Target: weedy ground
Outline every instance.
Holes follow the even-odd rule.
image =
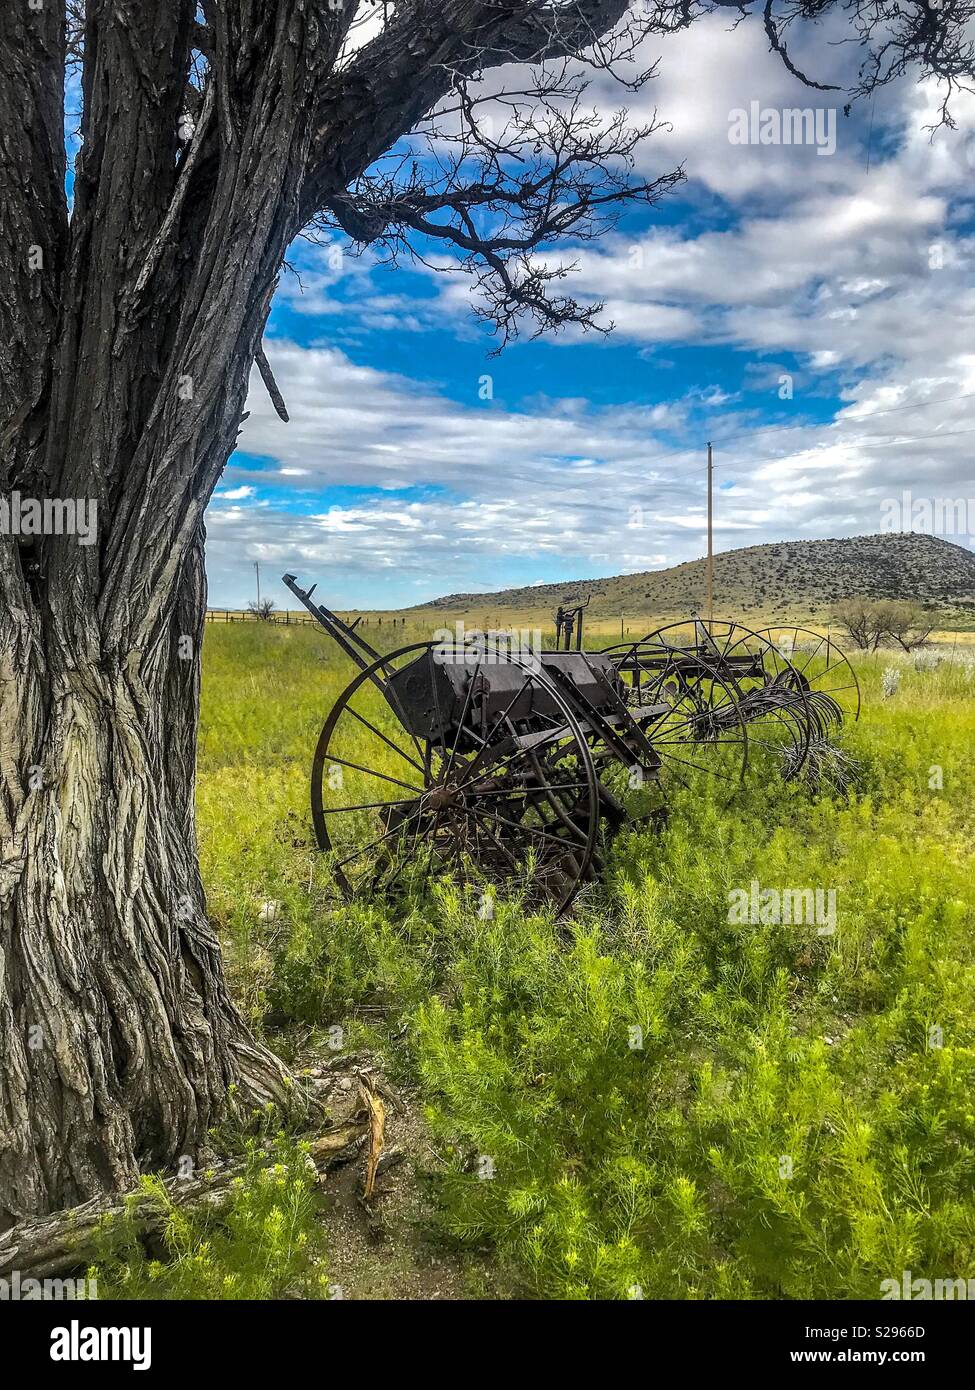
[[[493,920],[481,920],[462,885],[444,881],[410,905],[339,904],[311,839],[307,808],[309,762],[324,715],[351,673],[343,657],[313,629],[242,625],[207,630],[198,798],[204,877],[237,995],[253,1026],[298,1060],[312,1048],[368,1049],[407,1097],[418,1138],[406,1166],[418,1191],[357,1282],[341,1220],[302,1189],[300,1156],[274,1180],[240,1192],[240,1211],[214,1233],[177,1230],[155,1273],[167,1296],[234,1296],[234,1277],[259,1295],[327,1296],[329,1260],[342,1267],[345,1296],[533,1296],[541,1298],[878,1298],[884,1278],[975,1276],[975,798],[975,665],[958,650],[936,665],[882,654],[857,660],[865,699],[860,723],[844,728],[841,745],[860,765],[859,789],[841,796],[772,778],[752,780],[728,808],[704,785],[677,794],[666,828],[617,839],[605,885],[587,891],[567,924],[499,899]],[[729,892],[759,885],[836,889],[837,928],[729,922]],[[274,1275],[263,1282],[237,1269],[235,1230]],[[422,1264],[450,1271],[424,1295]],[[396,630],[396,643],[431,635]]]

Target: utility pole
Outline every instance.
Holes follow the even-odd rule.
[[[706,607],[709,622],[713,620],[713,475],[712,444],[708,441],[707,448],[707,548],[706,581],[707,590]]]
[[[254,564],[256,574],[257,594],[257,609],[260,610],[261,601],[260,584],[260,575],[259,562],[255,561]]]

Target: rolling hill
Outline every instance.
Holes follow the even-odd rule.
[[[959,616],[975,614],[975,553],[934,536],[912,533],[892,533],[857,537],[773,543],[718,553],[714,560],[714,610],[717,615],[810,618],[824,617],[835,602],[848,597],[913,599]],[[682,617],[705,608],[705,561],[701,559],[661,570],[509,589],[491,593],[454,593],[411,611],[456,614],[488,612],[502,617],[546,612],[561,604],[591,598],[586,621],[646,615],[659,618]]]

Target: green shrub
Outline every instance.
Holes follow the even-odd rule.
[[[234,1179],[228,1199],[219,1209],[184,1209],[174,1204],[163,1182],[147,1176],[135,1200],[157,1204],[161,1223],[150,1254],[141,1224],[131,1211],[106,1224],[99,1237],[99,1249],[87,1277],[97,1280],[98,1298],[168,1300],[248,1300],[286,1297],[328,1298],[322,1231],[318,1217],[315,1180],[306,1151],[279,1138],[277,1161],[269,1166],[264,1152],[252,1144],[243,1175]]]

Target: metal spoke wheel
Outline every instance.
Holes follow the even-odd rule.
[[[795,669],[797,682],[807,691],[821,729],[818,736],[823,737],[831,725],[847,720],[856,722],[860,716],[861,694],[858,680],[851,663],[834,638],[795,625],[785,625],[763,629],[759,635],[767,639]]]
[[[607,647],[602,654],[610,654],[625,687],[627,707],[653,752],[656,768],[644,769],[638,784],[655,786],[660,803],[665,806],[670,790],[691,787],[702,778],[711,779],[719,802],[730,801],[745,777],[749,764],[750,734],[740,710],[737,689],[717,669],[697,656],[689,660],[686,653],[652,640]],[[603,770],[597,756],[597,770]]]
[[[472,657],[470,650],[429,642],[409,646],[371,663],[339,696],[321,732],[312,771],[312,815],[318,846],[330,855],[335,882],[346,897],[419,892],[432,876],[450,874],[484,891],[503,884],[521,887],[527,905],[565,910],[591,872],[599,814],[598,784],[590,751],[571,706],[542,671],[502,651]]]
[[[687,682],[698,685],[703,698],[712,687],[710,681],[697,679],[696,670],[716,672],[734,692],[749,735],[753,772],[764,777],[769,772],[769,760],[788,778],[797,776],[805,762],[816,721],[816,710],[788,658],[766,637],[730,619],[695,619],[669,624],[648,635],[638,645],[642,665],[652,664],[655,649],[661,658],[682,661]]]

